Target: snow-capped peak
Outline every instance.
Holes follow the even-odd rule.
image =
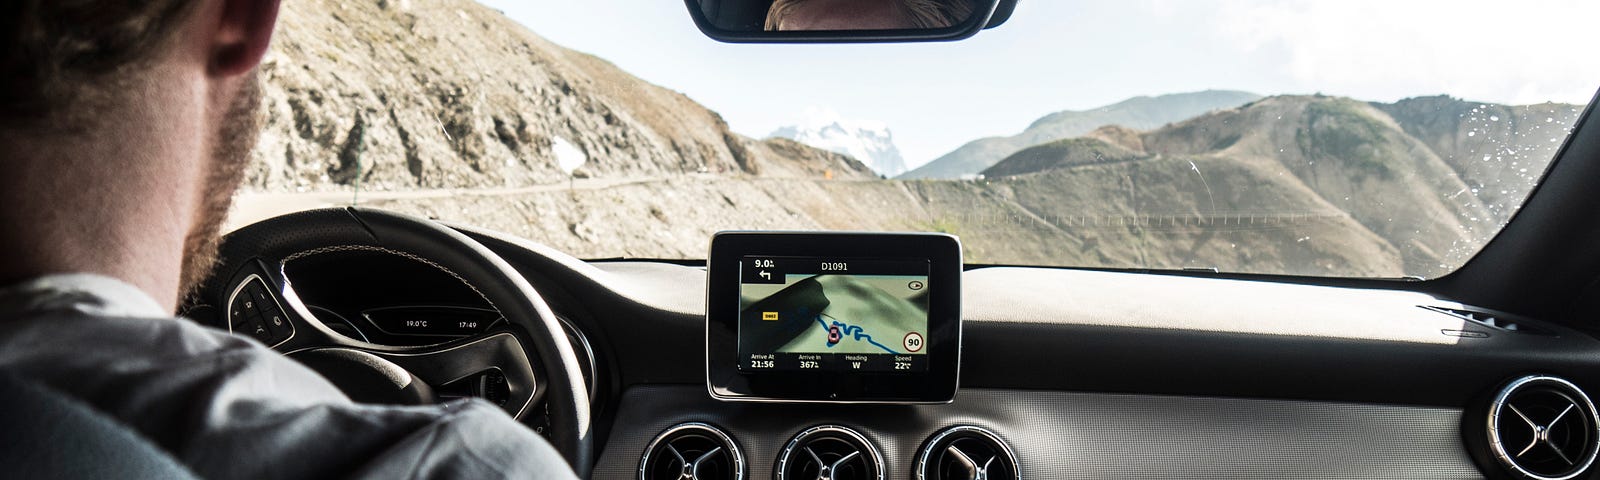
[[[768,136],[786,138],[815,147],[850,156],[862,162],[879,174],[891,177],[904,173],[907,169],[900,153],[893,141],[892,133],[884,122],[844,119],[836,112],[828,108],[810,107],[803,110],[798,124],[779,128]]]

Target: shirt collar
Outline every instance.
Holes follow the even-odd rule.
[[[12,313],[56,311],[71,311],[90,315],[116,317],[171,317],[172,313],[166,311],[146,292],[118,279],[96,274],[75,273],[46,275],[0,288],[0,312]]]

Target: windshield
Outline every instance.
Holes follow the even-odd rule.
[[[651,0],[537,1],[286,1],[273,51],[262,67],[268,117],[246,186],[237,199],[232,226],[302,209],[355,204],[402,211],[507,232],[586,258],[703,259],[711,234],[723,230],[937,231],[960,236],[968,264],[1009,264],[1367,277],[1438,277],[1460,267],[1506,224],[1541,177],[1600,83],[1600,63],[1592,60],[1587,20],[1600,17],[1598,2],[1178,1],[1021,2],[1008,23],[962,42],[876,45],[745,45],[716,43],[698,32],[680,2]]]

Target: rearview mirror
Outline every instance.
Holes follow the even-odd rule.
[[[945,41],[967,38],[986,28],[997,26],[1009,17],[1018,0],[685,0],[692,18],[703,33],[718,41],[740,43],[817,43]]]

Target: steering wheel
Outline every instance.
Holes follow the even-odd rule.
[[[578,359],[557,317],[522,275],[486,247],[459,232],[427,219],[366,208],[351,207],[305,211],[268,219],[230,233],[221,243],[218,268],[204,291],[216,293],[214,305],[220,305],[222,323],[232,331],[253,337],[317,370],[357,401],[410,404],[435,402],[433,390],[440,386],[468,384],[473,394],[497,403],[525,424],[539,417],[534,408],[542,401],[549,415],[549,440],[581,478],[587,478],[593,460],[589,401]],[[283,272],[288,261],[335,252],[371,252],[392,255],[438,268],[471,288],[507,320],[479,334],[438,345],[411,347],[381,345],[354,339],[335,332],[303,305]]]

